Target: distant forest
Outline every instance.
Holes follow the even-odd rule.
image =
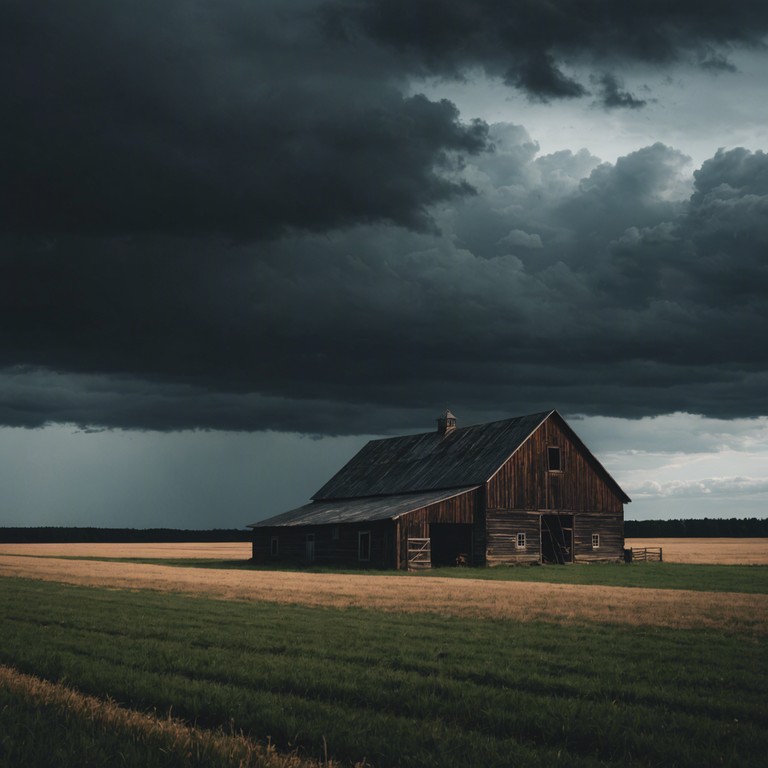
[[[142,529],[127,529],[84,527],[0,527],[0,543],[37,543],[86,542],[126,543],[139,542],[208,542],[251,541],[251,531],[240,529],[185,530],[160,528]],[[701,538],[736,537],[768,537],[768,519],[748,518],[742,519],[733,518],[729,519],[696,519],[625,521],[625,538],[653,538],[694,537]]]
[[[768,519],[749,518],[709,519],[699,519],[653,520],[638,521],[625,520],[625,538],[673,538],[677,537],[712,538],[731,537],[735,538],[750,537],[768,537]]]
[[[0,543],[106,543],[171,542],[216,542],[251,541],[251,530],[235,529],[192,530],[159,528],[143,529],[132,529],[81,527],[0,527]]]

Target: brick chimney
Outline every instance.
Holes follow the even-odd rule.
[[[448,434],[456,429],[456,417],[452,414],[450,410],[446,409],[445,413],[442,417],[437,419],[437,430],[439,434],[444,435]]]

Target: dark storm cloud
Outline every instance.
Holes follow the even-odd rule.
[[[768,333],[768,311],[763,300],[768,282],[768,157],[743,150],[719,153],[697,171],[694,189],[682,192],[684,156],[658,143],[606,165],[584,153],[536,157],[535,145],[520,128],[496,125],[492,134],[497,153],[478,157],[464,169],[479,194],[434,212],[441,234],[367,225],[322,236],[306,234],[262,245],[125,241],[113,244],[113,259],[99,259],[104,243],[75,239],[4,253],[4,266],[14,270],[17,293],[6,291],[2,301],[3,422],[34,427],[49,420],[143,428],[267,428],[321,433],[378,432],[428,425],[436,408],[450,406],[472,421],[556,406],[566,412],[636,416],[684,409],[726,417],[768,410],[768,383],[763,346],[752,341]],[[9,367],[22,359],[37,369]],[[68,371],[59,377],[43,369]]]
[[[601,3],[363,3],[170,0],[162,3],[76,1],[42,10],[33,3],[7,2],[0,8],[3,158],[0,186],[0,423],[34,427],[50,422],[149,429],[277,429],[319,433],[378,432],[424,425],[438,407],[452,406],[468,421],[557,406],[564,411],[634,415],[684,409],[725,416],[768,410],[764,352],[749,339],[766,335],[766,157],[743,150],[719,153],[697,171],[693,193],[686,187],[684,155],[659,143],[604,165],[586,151],[538,157],[538,146],[521,127],[462,121],[454,104],[412,94],[414,79],[427,74],[458,78],[477,66],[537,99],[551,100],[584,94],[568,62],[602,73],[603,99],[632,100],[610,68],[632,62],[716,61],[722,44],[752,44],[765,29],[766,11],[719,13],[708,7],[622,4],[619,10]]]
[[[431,226],[429,207],[471,191],[449,173],[462,158],[485,147],[485,126],[461,122],[452,104],[404,95],[408,79],[426,74],[457,78],[478,67],[541,100],[579,97],[588,90],[568,72],[569,61],[589,69],[599,63],[605,106],[637,107],[641,101],[618,88],[612,68],[639,61],[667,64],[690,57],[700,64],[725,63],[726,45],[756,44],[768,30],[768,9],[749,3],[709,4],[645,2],[610,4],[588,0],[564,3],[433,0],[429,2],[314,0],[264,2],[181,0],[100,3],[86,0],[46,6],[10,0],[0,7],[0,85],[3,96],[3,161],[0,188],[0,227],[7,232],[123,235],[127,233],[214,234],[237,238],[275,237],[293,230],[321,232],[342,226],[381,221],[418,229]]]
[[[363,49],[329,43],[315,18],[313,4],[181,1],[102,3],[80,0],[39,10],[34,4],[5,3],[0,11],[3,44],[0,50],[4,153],[0,191],[0,228],[7,232],[102,234],[148,233],[193,234],[216,233],[234,237],[272,237],[290,229],[315,231],[367,221],[388,221],[414,228],[430,226],[427,206],[470,190],[436,171],[450,169],[459,154],[481,151],[485,144],[485,128],[481,123],[462,124],[452,103],[405,95],[396,86],[397,74]]]
[[[768,28],[768,10],[763,5],[744,1],[727,4],[687,0],[671,3],[661,0],[631,0],[619,4],[598,0],[557,0],[550,2],[531,0],[511,3],[506,0],[428,0],[416,3],[406,0],[332,0],[327,5],[328,24],[343,38],[361,34],[399,53],[425,72],[434,74],[459,73],[466,67],[479,67],[543,100],[584,95],[586,88],[562,70],[572,64],[644,62],[664,65],[687,60],[704,67],[723,71],[731,69],[723,45],[761,45]],[[631,100],[621,106],[635,106]]]
[[[628,92],[621,89],[620,83],[614,75],[606,73],[600,77],[595,79],[599,87],[601,101],[602,105],[609,109],[620,108],[638,109],[646,106],[647,102],[646,100],[639,99]]]

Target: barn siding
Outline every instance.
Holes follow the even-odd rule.
[[[486,515],[486,529],[487,533],[486,550],[486,561],[487,565],[538,563],[541,558],[540,515],[523,511],[503,510],[487,510]],[[526,533],[526,549],[517,549],[517,533]]]
[[[269,527],[254,528],[252,559],[259,564],[309,565],[306,555],[306,536],[311,533],[315,539],[315,557],[312,565],[345,565],[354,567],[391,568],[395,565],[395,526],[392,520],[357,524]],[[360,561],[358,557],[358,534],[365,531],[371,532],[370,561]],[[270,552],[272,536],[278,537],[278,555],[273,557]],[[333,528],[338,529],[338,539],[333,538]]]
[[[600,475],[591,460],[554,418],[548,418],[487,483],[486,509],[507,509],[537,511],[548,510],[571,513],[599,511],[610,516],[623,513],[623,504],[616,492]],[[547,449],[550,445],[560,447],[562,472],[549,471]]]
[[[574,523],[574,562],[583,562],[617,561],[623,559],[624,538],[623,533],[623,516],[619,515],[608,516],[600,513],[586,513],[575,516]],[[599,534],[600,538],[599,549],[592,549],[592,533]]]
[[[478,509],[482,507],[483,489],[477,489],[411,512],[401,516],[399,520],[399,543],[398,562],[401,569],[407,570],[407,542],[409,538],[430,538],[429,527],[430,523],[460,523],[471,524],[476,523]],[[476,524],[473,532],[477,530]],[[475,554],[473,551],[473,564]]]

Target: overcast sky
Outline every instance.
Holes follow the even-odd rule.
[[[237,527],[302,503],[371,436],[428,430],[447,405],[464,425],[557,407],[634,500],[626,517],[767,516],[768,500],[768,5],[740,0],[731,3],[455,0],[218,0],[82,0],[45,4],[0,0],[0,143],[0,525],[87,525],[149,527]]]

